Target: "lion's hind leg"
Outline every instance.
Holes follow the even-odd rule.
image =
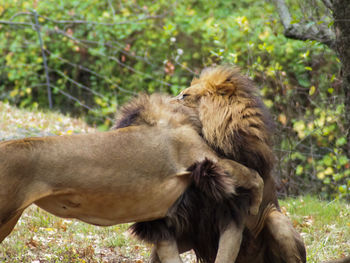
[[[274,240],[275,246],[271,247],[273,255],[280,255],[284,262],[289,263],[302,263],[306,262],[306,253],[304,243],[300,235],[296,232],[288,218],[280,212],[276,210],[271,211],[266,219],[266,224],[269,234]]]

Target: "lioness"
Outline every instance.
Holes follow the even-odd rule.
[[[24,209],[33,203],[55,215],[67,218],[76,218],[91,224],[105,226],[128,222],[143,221],[166,217],[175,203],[188,187],[194,183],[207,185],[212,183],[213,197],[232,195],[239,186],[243,175],[252,178],[247,185],[245,181],[243,187],[253,190],[252,211],[256,212],[261,201],[263,184],[257,173],[235,162],[218,157],[206,144],[186,116],[180,118],[175,115],[170,118],[163,118],[158,124],[151,127],[129,127],[108,132],[89,134],[53,137],[31,138],[0,142],[0,242],[11,232]],[[197,173],[195,181],[188,168],[194,168],[207,158],[216,168],[205,174],[207,178],[202,178]],[[164,256],[164,262],[171,262],[168,256],[168,252]],[[163,247],[168,248],[166,242]]]

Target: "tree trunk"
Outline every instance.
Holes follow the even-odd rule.
[[[342,86],[344,91],[345,97],[345,118],[346,122],[345,125],[347,136],[347,145],[346,152],[349,159],[350,157],[350,0],[333,0],[333,8],[334,26],[336,37],[336,43],[335,47],[342,65]]]

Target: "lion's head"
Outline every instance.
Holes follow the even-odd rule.
[[[271,129],[271,124],[270,117],[252,81],[248,78],[242,75],[237,68],[226,66],[220,66],[204,69],[199,78],[195,78],[189,87],[184,90],[177,96],[177,100],[183,105],[197,110],[202,126],[202,133],[209,145],[223,155],[256,170],[263,176],[271,170],[273,161],[273,157],[270,145]]]

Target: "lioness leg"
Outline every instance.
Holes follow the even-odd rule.
[[[174,240],[170,240],[168,241],[161,241],[156,244],[155,250],[152,251],[151,260],[152,263],[159,263],[157,262],[166,263],[181,263],[183,262],[179,255],[179,251],[177,246],[177,242]]]
[[[215,261],[215,263],[232,263],[236,260],[238,253],[240,249],[243,233],[244,225],[242,224],[238,226],[235,222],[231,222],[221,234],[220,237],[218,250],[217,255]]]
[[[181,254],[191,250],[193,248],[193,244],[189,242],[189,240],[181,238],[177,240],[176,241],[177,246],[178,250],[178,253]],[[149,263],[161,263],[157,253],[157,246],[154,246],[152,250],[150,258]]]
[[[243,224],[238,225],[232,221],[220,234],[219,244],[218,249],[217,255],[215,259],[215,263],[232,263],[236,261],[237,256],[240,249],[242,239],[244,226]],[[182,240],[177,241],[173,240],[171,241],[167,241],[159,242],[152,250],[152,251],[149,263],[163,263],[167,262],[176,263],[182,262],[180,256],[178,255],[191,249],[191,246],[186,245]],[[176,246],[179,245],[180,249]]]
[[[274,210],[267,216],[266,221],[266,225],[269,231],[269,234],[272,236],[276,243],[277,247],[273,248],[273,249],[278,251],[272,251],[277,255],[282,255],[284,262],[289,263],[299,263],[306,262],[306,254],[304,244],[298,232],[296,232],[288,218],[280,212],[276,210]]]
[[[25,210],[23,209],[22,209],[18,211],[8,219],[5,221],[4,222],[0,222],[1,223],[0,228],[0,243],[9,235],[15,226],[22,213]]]

